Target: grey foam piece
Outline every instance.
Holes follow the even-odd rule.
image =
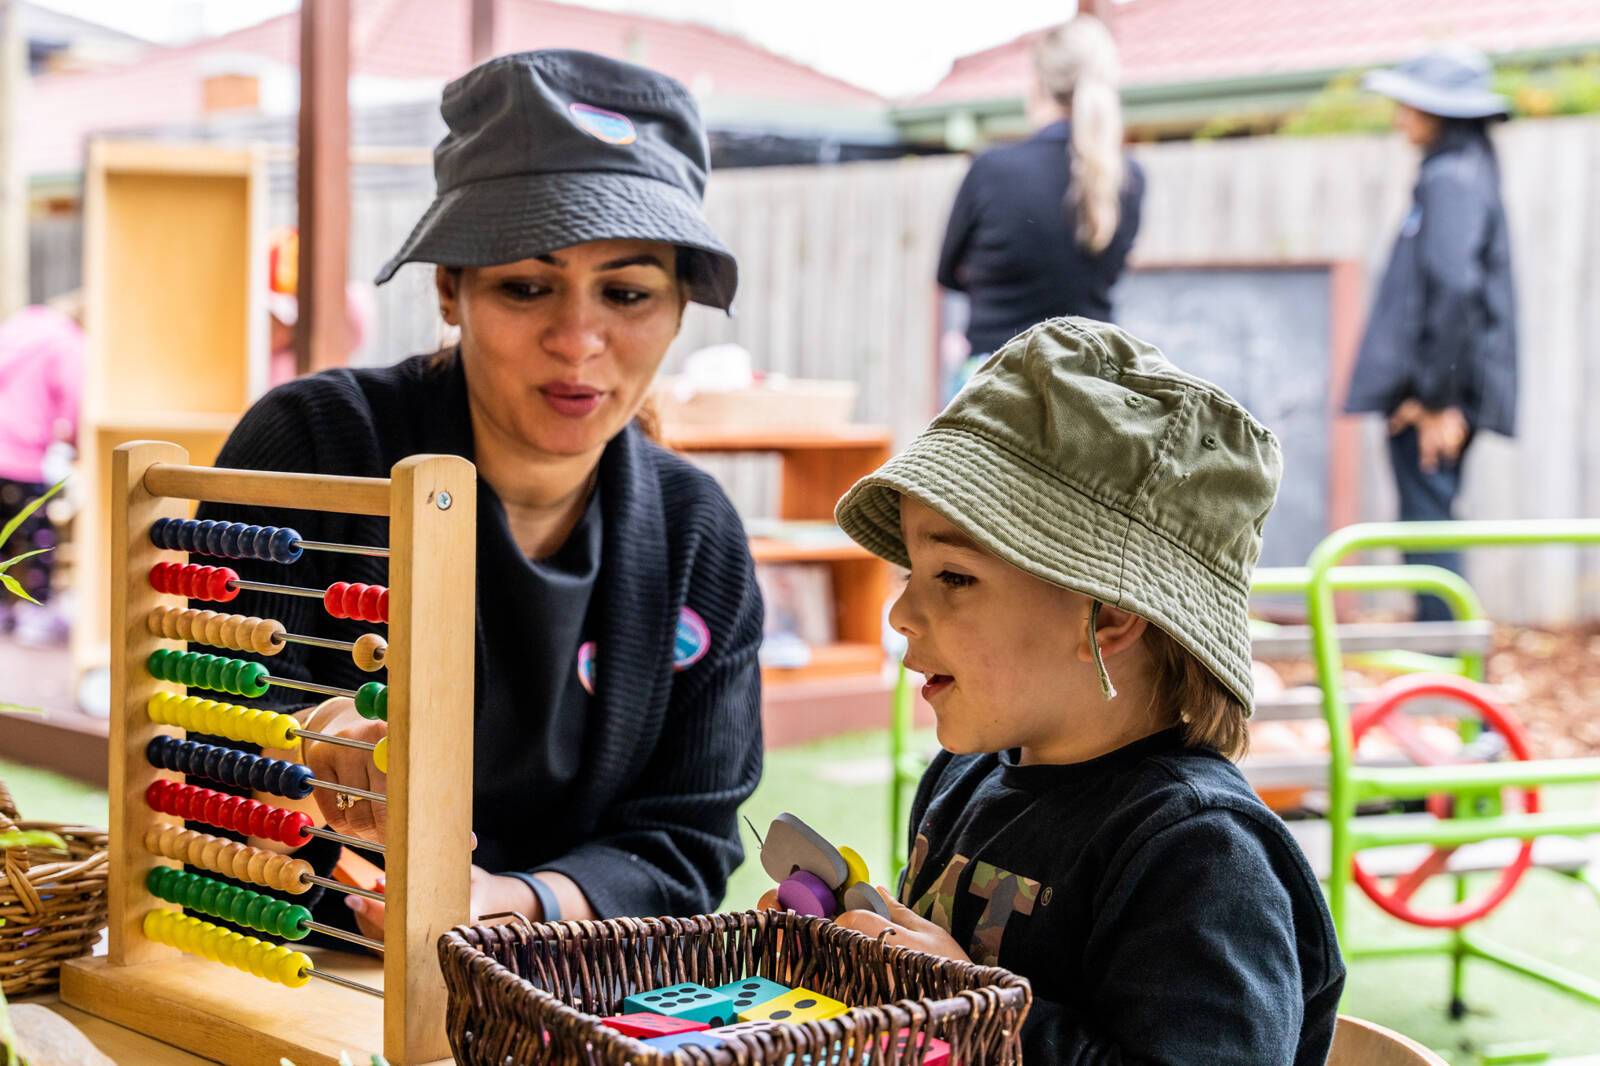
[[[850,886],[845,890],[841,902],[845,910],[860,910],[871,911],[886,919],[891,917],[888,903],[873,886],[863,882],[859,882]]]
[[[831,890],[836,891],[848,881],[849,870],[845,859],[832,844],[794,815],[784,812],[773,820],[761,849],[761,861],[764,869],[777,883],[785,882],[795,869],[805,870],[821,879]]]

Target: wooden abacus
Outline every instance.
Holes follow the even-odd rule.
[[[450,1057],[445,1030],[446,995],[435,946],[440,934],[468,919],[471,835],[476,483],[472,464],[456,456],[413,456],[395,465],[388,479],[319,476],[191,467],[186,450],[169,443],[139,442],[119,446],[113,458],[109,937],[108,955],[64,965],[61,998],[70,1005],[230,1066],[276,1065],[282,1056],[301,1066],[335,1066],[342,1052],[382,1052],[393,1066],[415,1066]],[[331,951],[299,952],[276,941],[327,929],[271,889],[295,893],[315,884],[361,892],[317,877],[295,858],[179,828],[158,811],[293,844],[316,834],[359,843],[307,825],[303,814],[181,783],[174,769],[292,797],[325,786],[388,806],[385,853],[385,950],[382,963]],[[386,796],[312,780],[305,766],[178,739],[176,726],[273,746],[315,738],[290,717],[174,693],[172,681],[250,697],[273,685],[356,698],[362,714],[389,720],[374,761],[388,773]],[[252,584],[225,567],[185,566],[163,553],[177,548],[284,562],[305,548],[388,556],[390,587],[342,585],[319,591]],[[242,587],[321,597],[334,615],[388,623],[388,635],[344,644],[289,634],[272,621],[187,610],[173,595],[226,601]],[[388,517],[389,549],[304,542],[291,530],[186,521],[187,500]],[[259,663],[171,650],[172,639],[202,639],[220,649],[267,651],[295,641],[346,648],[363,669],[386,668],[388,686],[373,681],[356,692],[274,677]],[[180,871],[183,861],[254,884],[256,892]],[[259,941],[200,919],[225,918],[270,935]],[[192,916],[168,908],[172,901],[186,903]]]

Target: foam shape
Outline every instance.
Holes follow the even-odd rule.
[[[787,1024],[798,1024],[809,1021],[820,1021],[835,1017],[848,1011],[848,1005],[802,987],[792,990],[784,995],[760,1004],[740,1013],[739,1021],[763,1021]]]
[[[704,1023],[709,1027],[725,1025],[737,1020],[731,997],[699,984],[686,982],[628,996],[623,1003],[623,1015],[645,1012]]]
[[[791,988],[761,977],[752,977],[739,981],[731,982],[715,989],[733,1000],[736,1014],[789,992]]]
[[[713,1036],[706,1030],[685,1032],[671,1035],[647,1039],[643,1042],[651,1046],[667,1052],[686,1046],[699,1046],[709,1048],[719,1048],[725,1046],[725,1041]]]
[[[871,878],[868,866],[855,850],[847,846],[841,845],[837,849],[846,863],[848,872],[845,884],[850,885],[862,883],[870,883]]]
[[[627,1035],[643,1039],[668,1036],[709,1029],[705,1023],[690,1019],[669,1016],[648,1012],[634,1012],[600,1019],[601,1024]]]
[[[872,885],[865,883],[855,883],[847,888],[842,899],[843,908],[847,911],[854,910],[870,911],[886,919],[890,919],[890,909],[888,903]]]
[[[827,918],[831,918],[838,914],[840,909],[839,902],[822,879],[804,870],[797,870],[779,885],[777,897],[779,907],[801,915]]]
[[[773,820],[761,848],[761,861],[764,869],[775,882],[781,883],[797,870],[804,870],[821,879],[831,892],[847,884],[850,872],[848,864],[838,849],[796,816],[786,812],[780,814]]]

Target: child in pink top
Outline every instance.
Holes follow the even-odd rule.
[[[0,322],[0,526],[47,489],[46,456],[54,443],[72,441],[76,435],[81,395],[84,335],[76,320],[61,311],[47,306],[29,306]],[[0,560],[56,544],[56,535],[41,510],[30,517],[0,549]],[[46,552],[16,565],[9,572],[41,604],[48,599],[53,552]],[[31,642],[60,637],[60,619],[36,612],[18,612],[19,637],[31,637]],[[0,615],[0,625],[10,624],[9,609]],[[8,609],[17,602],[6,596],[2,605]]]

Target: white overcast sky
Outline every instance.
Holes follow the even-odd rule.
[[[1075,0],[991,0],[978,4],[965,0],[757,0],[586,0],[585,5],[708,24],[743,36],[773,50],[891,97],[916,92],[935,84],[957,56],[1003,42],[1032,29],[1066,19],[1075,11]],[[226,32],[297,8],[297,0],[33,0],[37,3],[159,41],[174,42]]]

